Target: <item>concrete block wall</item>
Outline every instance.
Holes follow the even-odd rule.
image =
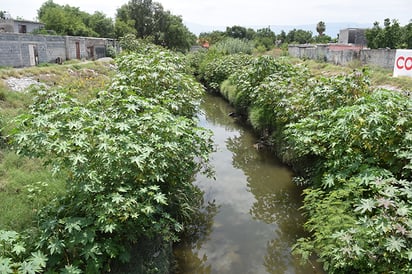
[[[304,58],[327,62],[339,65],[347,65],[354,61],[359,61],[365,65],[370,65],[388,69],[392,69],[394,65],[396,50],[389,49],[366,49],[354,47],[351,50],[351,46],[328,44],[330,45],[289,45],[288,50],[290,56],[304,59]]]
[[[1,34],[3,35],[0,35],[0,66],[6,66],[19,67],[23,66],[23,62],[22,57],[20,43],[19,39],[19,35],[15,34],[11,34],[5,35]]]
[[[46,40],[46,46],[45,50],[47,54],[47,59],[43,62],[55,62],[58,57],[65,59],[66,55],[66,48],[65,37],[61,36],[45,36]]]
[[[26,67],[32,65],[33,61],[30,61],[30,47],[35,47],[37,56],[38,63],[54,63],[59,56],[62,60],[77,59],[94,59],[104,57],[106,53],[105,49],[107,43],[113,43],[112,39],[83,37],[65,36],[37,35],[13,33],[0,33],[0,66],[9,67]],[[76,54],[79,50],[80,55]]]
[[[365,49],[361,51],[360,58],[362,64],[366,64],[381,67],[388,69],[393,69],[395,61],[396,50],[394,49]]]
[[[289,55],[303,59],[310,59],[322,61],[327,61],[328,50],[326,46],[322,45],[314,45],[307,44],[303,45],[297,45],[289,46]]]
[[[357,59],[359,54],[358,51],[348,50],[328,50],[325,61],[330,62],[336,65],[342,65],[344,66]]]

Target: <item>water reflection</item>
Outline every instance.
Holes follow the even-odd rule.
[[[298,211],[301,201],[300,192],[291,181],[292,174],[290,170],[277,161],[270,152],[258,151],[252,146],[257,140],[250,131],[227,115],[232,109],[220,98],[209,95],[202,106],[204,113],[199,116],[201,126],[211,129],[214,133],[214,140],[217,150],[212,156],[212,164],[215,169],[216,182],[199,174],[195,182],[204,193],[205,203],[213,203],[212,210],[208,212],[208,226],[186,243],[184,241],[176,250],[179,263],[178,273],[322,273],[310,266],[300,266],[290,253],[291,247],[302,233],[302,218]]]
[[[174,255],[178,258],[179,262],[174,272],[179,273],[211,273],[211,266],[206,264],[207,262],[207,256],[200,256],[198,251],[204,243],[209,240],[209,236],[212,230],[213,220],[218,210],[218,208],[212,200],[208,202],[204,202],[200,206],[200,214],[198,214],[193,226],[185,229],[186,234],[183,236],[184,240],[177,244],[174,249]]]

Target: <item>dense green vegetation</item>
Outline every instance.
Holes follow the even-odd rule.
[[[191,46],[195,44],[196,36],[190,32],[184,24],[181,17],[171,14],[170,11],[165,11],[160,3],[149,0],[132,0],[120,7],[117,11],[115,28],[116,30],[116,37],[121,37],[130,33],[135,34],[137,38],[145,39],[155,44],[164,46],[170,49],[184,52],[190,49]]]
[[[393,49],[398,48],[403,48],[412,49],[412,21],[408,24],[404,26],[400,26],[398,20],[386,18],[384,21],[383,28],[380,26],[379,22],[375,22],[372,28],[366,30],[366,36],[368,43],[368,47],[373,49],[382,48],[389,48]]]
[[[193,175],[204,167],[211,148],[210,133],[198,127],[193,119],[203,90],[190,74],[195,75],[209,90],[222,93],[266,140],[282,160],[296,168],[295,182],[305,187],[303,209],[307,216],[306,229],[311,233],[297,242],[293,252],[305,261],[315,253],[329,273],[402,273],[409,272],[412,258],[411,223],[412,102],[406,93],[373,87],[387,83],[388,72],[379,72],[379,79],[367,69],[333,68],[324,63],[304,62],[284,57],[254,56],[244,53],[254,51],[250,42],[232,37],[217,42],[210,49],[183,56],[141,41],[131,40],[129,35],[121,40],[125,54],[116,60],[116,64],[80,64],[76,63],[19,70],[0,70],[0,78],[19,77],[24,72],[32,75],[47,86],[34,88],[31,93],[9,92],[6,87],[0,86],[1,124],[0,193],[0,273],[99,273],[115,269],[129,261],[135,248],[143,250],[149,245],[149,251],[139,255],[141,273],[167,272],[169,260],[166,250],[194,221],[202,218],[198,213],[202,194],[192,183]],[[410,79],[400,78],[390,80],[400,87],[411,87]],[[154,254],[162,254],[162,267],[156,263]]]
[[[45,24],[45,30],[39,31],[47,33],[51,32],[60,35],[84,36],[101,37],[114,37],[114,27],[112,19],[108,17],[104,14],[96,11],[93,15],[83,11],[78,8],[67,5],[60,5],[53,2],[53,0],[49,0],[44,2],[38,11],[38,17],[40,21]]]
[[[376,88],[371,84],[367,69],[354,70],[347,73],[338,73],[327,76],[315,74],[301,63],[292,64],[289,59],[264,56],[251,58],[244,55],[218,55],[212,51],[211,55],[198,53],[191,59],[200,62],[195,66],[199,79],[228,99],[245,118],[273,144],[274,151],[285,162],[295,167],[298,176],[294,178],[296,183],[305,187],[303,209],[307,217],[305,228],[310,232],[309,236],[299,239],[293,251],[305,261],[315,253],[328,273],[408,273],[412,271],[412,242],[410,237],[412,230],[411,176],[412,172],[412,100],[406,93]]]
[[[259,29],[256,31],[253,29],[235,25],[231,27],[227,27],[225,31],[214,31],[206,33],[201,33],[199,36],[200,41],[207,41],[212,45],[229,37],[249,41],[254,43],[256,49],[260,49],[260,51],[269,50],[276,46],[285,45],[295,43],[301,44],[312,43],[323,43],[336,42],[336,37],[335,39],[323,34],[328,26],[321,20],[316,26],[316,30],[319,34],[314,36],[312,31],[297,29],[293,29],[288,32],[282,31],[276,34],[268,28]],[[372,28],[366,30],[367,46],[374,49],[379,48],[412,48],[412,22],[404,26],[400,26],[399,22],[395,19],[391,20],[387,18],[384,21],[384,27],[380,26],[379,22],[375,22]]]
[[[190,76],[184,59],[173,53],[153,46],[142,45],[136,52],[120,57],[117,62],[117,72],[110,85],[85,97],[78,97],[69,86],[41,87],[32,90],[33,102],[16,120],[11,122],[14,127],[7,138],[12,145],[10,151],[33,158],[35,162],[44,161],[65,187],[57,194],[43,197],[49,199],[46,207],[43,202],[30,227],[20,232],[0,230],[0,273],[7,273],[57,273],[100,273],[109,271],[114,266],[130,261],[132,249],[144,245],[148,241],[159,247],[146,252],[141,267],[142,273],[167,272],[167,257],[162,257],[164,270],[154,263],[157,254],[170,245],[196,216],[202,194],[192,183],[194,174],[201,170],[207,171],[207,156],[211,150],[210,133],[198,127],[194,118],[203,88]],[[54,194],[47,187],[47,177],[39,183],[30,185],[26,195],[41,193]]]
[[[11,91],[4,82],[0,80],[0,125],[1,129],[0,148],[0,199],[1,203],[0,210],[0,229],[12,229],[20,232],[33,226],[38,211],[53,198],[65,191],[64,175],[52,177],[49,169],[45,169],[42,163],[37,159],[20,158],[7,144],[8,138],[14,126],[13,121],[16,116],[24,112],[31,103],[31,96],[23,92]],[[61,66],[48,66],[20,69],[0,69],[0,79],[18,78],[30,76],[37,81],[48,86],[60,85],[65,86],[72,96],[76,96],[80,100],[87,100],[94,95],[96,91],[107,86],[109,82],[109,77],[113,72],[109,63],[105,64],[99,62],[83,64],[76,62],[70,62]]]
[[[196,40],[196,36],[190,32],[184,24],[181,17],[174,15],[169,11],[165,11],[160,3],[154,2],[150,0],[132,0],[117,9],[115,21],[100,12],[95,12],[93,15],[82,11],[78,8],[67,5],[60,5],[53,2],[53,0],[49,0],[42,4],[38,12],[39,21],[45,24],[45,29],[40,31],[42,33],[48,33],[53,32],[60,35],[87,36],[97,37],[118,38],[122,37],[128,34],[134,34],[137,38],[144,39],[155,44],[163,46],[173,50],[184,52],[189,50],[191,46],[195,44]]]
[[[290,43],[302,43],[300,44],[315,42],[331,42],[331,37],[325,35],[313,37],[313,32],[299,29],[293,29],[287,33],[283,31],[277,35],[269,28],[264,28],[256,30],[235,25],[234,26],[226,28],[226,31],[216,31],[200,33],[199,40],[201,44],[206,41],[213,45],[223,40],[230,38],[246,41],[254,44],[254,46],[258,52],[264,52],[282,44],[286,45]]]

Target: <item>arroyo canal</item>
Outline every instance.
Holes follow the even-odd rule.
[[[280,163],[270,152],[255,150],[256,137],[250,129],[239,123],[227,114],[234,110],[221,98],[211,95],[207,95],[202,105],[202,112],[199,116],[201,126],[213,130],[216,149],[211,158],[212,164],[215,171],[215,180],[201,175],[196,178],[196,183],[204,193],[205,202],[210,203],[208,219],[202,235],[196,235],[196,240],[188,244],[182,244],[174,250],[178,258],[180,269],[179,273],[289,273],[323,273],[312,265],[301,266],[297,260],[291,254],[291,248],[297,238],[303,235],[302,227],[303,219],[298,209],[301,205],[302,199],[300,190],[291,181],[292,171]]]

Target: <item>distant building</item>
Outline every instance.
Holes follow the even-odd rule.
[[[348,29],[344,29],[340,30],[338,42],[340,44],[350,44],[362,46],[366,46],[367,42],[365,34],[366,29],[356,28],[346,28]]]
[[[41,35],[18,33],[8,33],[4,32],[0,34],[0,67],[23,67],[34,66],[43,63],[61,63],[67,60],[75,59],[86,60],[94,60],[105,57],[108,55],[107,49],[112,46],[118,52],[120,52],[120,48],[116,40],[108,38],[84,37],[72,36]]]
[[[30,21],[26,20],[20,20],[10,19],[10,17],[4,17],[9,19],[0,19],[0,32],[13,33],[30,33],[36,30],[44,28],[44,24],[37,22]]]

